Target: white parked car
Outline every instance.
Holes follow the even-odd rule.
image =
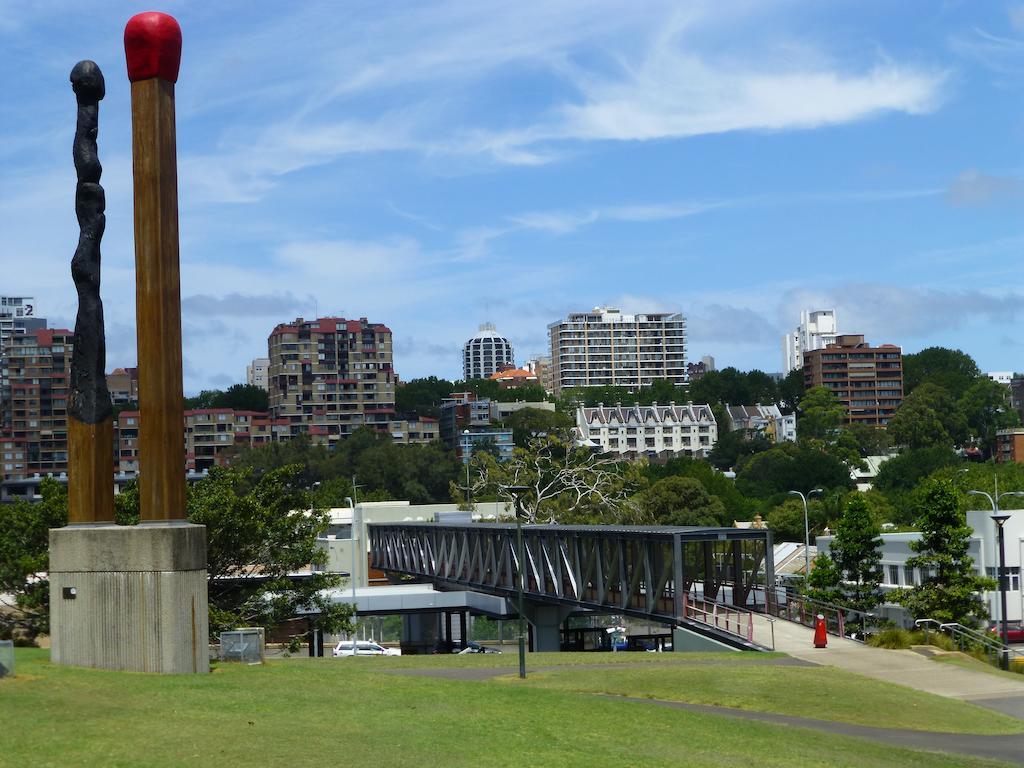
[[[331,654],[335,657],[349,657],[355,655],[386,656],[400,656],[401,652],[399,649],[387,648],[373,641],[360,640],[355,642],[355,646],[353,650],[353,641],[349,640],[343,640],[338,643]]]

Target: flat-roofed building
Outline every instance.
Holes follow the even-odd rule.
[[[246,383],[251,386],[257,386],[264,390],[268,390],[268,382],[269,358],[255,358],[246,368]]]
[[[803,367],[806,353],[835,343],[838,333],[835,309],[822,309],[820,310],[802,310],[800,323],[794,332],[784,335],[783,344],[784,360],[783,375]]]
[[[886,426],[903,400],[902,352],[900,347],[888,343],[873,348],[860,334],[845,334],[837,337],[835,342],[822,349],[808,351],[804,355],[804,378],[806,388],[826,386],[846,408],[848,423],[862,423],[874,426]]]
[[[1006,463],[1011,462],[1024,463],[1024,427],[997,430],[995,460]]]
[[[590,312],[574,313],[548,326],[551,352],[552,388],[555,394],[572,387],[609,386],[625,387],[635,391],[661,378],[679,386],[687,383],[686,354],[686,324],[682,313],[626,314],[615,308],[599,307]]]
[[[13,456],[1,464],[4,479],[19,479],[35,474],[58,474],[67,472],[67,401],[70,383],[70,371],[74,334],[69,329],[41,329],[11,336],[4,352],[9,377],[10,395],[6,407],[9,421],[3,433],[3,443],[12,447],[2,453]]]
[[[308,433],[316,443],[331,445],[365,425],[386,434],[395,418],[395,374],[393,368],[392,333],[385,325],[362,318],[355,320],[333,317],[307,321],[301,318],[275,327],[268,338],[268,391],[270,412],[274,418],[288,420],[293,436]]]

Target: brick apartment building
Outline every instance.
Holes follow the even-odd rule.
[[[183,469],[189,472],[199,472],[227,464],[230,457],[238,448],[255,446],[290,439],[290,429],[287,421],[272,419],[268,413],[227,409],[197,409],[184,411],[183,450]],[[138,474],[138,442],[140,415],[139,411],[122,411],[115,420],[115,439],[117,455],[115,471],[127,475]]]
[[[4,405],[4,430],[0,438],[0,467],[4,479],[21,479],[36,474],[59,474],[67,471],[67,403],[70,381],[71,354],[73,347],[73,332],[66,329],[39,329],[9,336],[4,353],[5,366],[8,376],[9,396]]]
[[[874,426],[886,426],[903,400],[902,352],[900,347],[888,344],[873,347],[866,343],[862,334],[837,335],[835,342],[821,349],[808,350],[803,353],[805,387],[827,386],[846,409],[848,423],[862,423]]]

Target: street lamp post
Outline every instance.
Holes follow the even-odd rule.
[[[523,495],[531,489],[527,486],[505,486],[501,489],[510,494],[514,499],[516,515],[518,572],[517,577],[517,606],[519,617],[518,640],[519,662],[519,678],[526,679],[525,654],[525,623],[524,602],[525,580],[524,546],[522,534],[522,523],[523,513],[521,499]]]
[[[471,443],[470,430],[466,429],[463,433],[464,442],[463,451],[463,459],[466,469],[466,500],[469,505],[472,505],[472,492],[470,480]],[[470,506],[471,511],[474,508]]]
[[[989,500],[992,510],[990,517],[997,526],[997,534],[999,555],[997,577],[998,588],[1000,593],[1000,635],[1003,647],[1000,658],[1000,667],[1008,670],[1008,654],[1006,648],[1008,641],[1007,603],[1007,580],[1005,563],[1004,524],[1010,518],[1010,514],[1000,514],[999,501],[1006,496],[1024,496],[1024,492],[1018,491],[1010,491],[999,493],[996,477],[993,494],[977,490],[969,490],[967,494],[983,496]]]
[[[795,490],[787,492],[792,495],[798,495],[801,499],[803,505],[805,528],[805,548],[804,552],[805,566],[805,585],[810,577],[809,535],[808,499],[815,494],[820,494],[823,492],[821,488],[816,488],[805,494]]]

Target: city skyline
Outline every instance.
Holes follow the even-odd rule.
[[[933,344],[964,349],[986,370],[1019,369],[1023,346],[1011,331],[1024,306],[1019,251],[1024,243],[1020,74],[1024,68],[1024,5],[836,3],[830,6],[751,2],[723,11],[712,5],[569,3],[524,14],[514,3],[478,8],[460,3],[398,4],[382,8],[311,3],[295,10],[256,4],[243,16],[222,9],[172,1],[190,48],[178,86],[185,388],[189,393],[243,381],[246,364],[266,354],[266,336],[275,325],[298,316],[368,317],[393,329],[395,368],[404,380],[426,375],[459,377],[462,344],[482,321],[497,323],[522,358],[545,352],[550,321],[608,304],[629,312],[681,311],[687,318],[689,359],[714,354],[719,366],[778,371],[778,339],[797,324],[801,308],[836,307],[845,331],[914,351]],[[76,296],[67,266],[77,238],[71,157],[75,102],[66,78],[75,60],[94,58],[106,72],[107,98],[101,103],[99,137],[108,201],[103,283],[108,325],[108,369],[135,365],[128,105],[121,41],[124,20],[142,5],[114,2],[97,10],[58,3],[6,9],[0,39],[17,71],[0,142],[8,183],[0,192],[2,294],[35,296],[51,327],[72,327]]]

